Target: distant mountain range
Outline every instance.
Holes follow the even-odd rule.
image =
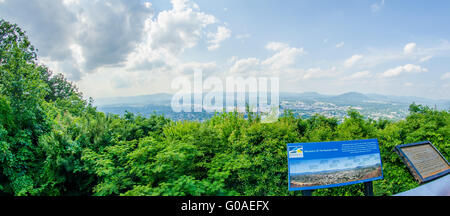
[[[374,94],[364,94],[356,92],[348,92],[343,94],[337,95],[326,95],[320,94],[316,92],[307,92],[303,93],[281,93],[280,97],[285,100],[298,100],[321,101],[325,101],[337,104],[344,105],[357,105],[365,103],[395,104],[404,104],[409,105],[413,103],[425,105],[433,107],[436,106],[441,109],[448,109],[450,106],[450,100],[438,100],[407,96],[397,96]]]
[[[94,104],[97,106],[114,105],[145,105],[149,104],[160,105],[165,105],[170,106],[171,102],[172,94],[163,93],[159,93],[157,94],[145,95],[135,96],[121,97],[117,97],[99,98],[94,100]]]
[[[296,114],[306,118],[317,113],[330,117],[344,118],[347,110],[351,107],[356,109],[366,116],[375,119],[382,118],[398,120],[403,118],[407,115],[409,105],[413,103],[425,105],[433,108],[450,110],[450,100],[438,100],[406,96],[395,96],[375,94],[364,94],[356,92],[350,92],[338,95],[326,95],[315,92],[293,93],[286,93],[280,93],[280,105],[282,110],[287,109],[291,110]],[[94,104],[101,112],[123,115],[127,111],[143,115],[158,114],[163,114],[167,117],[177,120],[203,120],[212,116],[214,113],[201,112],[203,113],[177,113],[173,112],[171,106],[172,94],[162,93],[157,94],[123,97],[98,98],[94,100]]]

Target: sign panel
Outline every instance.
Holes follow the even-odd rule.
[[[402,145],[396,146],[396,150],[403,160],[412,174],[419,183],[423,183],[434,179],[449,173],[450,171],[450,166],[446,159],[442,155],[429,141],[422,142]]]
[[[309,190],[347,185],[366,182],[381,179],[383,178],[381,158],[377,139],[369,139],[367,140],[339,141],[329,142],[305,143],[291,143],[287,144],[288,156],[289,190]]]

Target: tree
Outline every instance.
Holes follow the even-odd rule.
[[[2,138],[4,141],[0,158],[4,158],[4,162],[0,164],[3,176],[2,186],[3,190],[19,195],[32,194],[38,194],[39,190],[36,183],[39,173],[41,156],[38,152],[38,137],[45,133],[49,130],[50,126],[45,114],[44,108],[44,98],[46,94],[46,85],[41,79],[38,71],[34,63],[36,56],[35,50],[28,40],[24,32],[17,26],[1,20],[0,25],[0,95],[2,98],[3,116],[2,124],[7,124],[3,126]]]
[[[36,50],[31,44],[29,40],[24,31],[21,30],[16,24],[12,24],[2,19],[0,21],[0,64],[6,64],[7,57],[12,50],[16,48],[20,49],[22,51],[24,60],[29,63],[35,61],[37,57]]]
[[[82,94],[79,92],[77,87],[66,79],[62,73],[54,74],[49,68],[44,65],[40,65],[37,69],[41,73],[41,78],[48,86],[48,93],[45,98],[46,101],[54,101],[59,100],[69,99],[74,96],[82,100]]]

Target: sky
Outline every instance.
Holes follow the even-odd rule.
[[[450,99],[450,1],[368,0],[284,0],[153,0],[0,0],[0,18],[17,24],[27,32],[32,43],[38,50],[39,62],[48,66],[52,71],[63,74],[77,85],[85,96],[94,98],[152,94],[165,92],[174,94],[177,90],[170,87],[176,77],[193,75],[195,70],[202,70],[204,79],[213,76],[223,78],[230,76],[253,77],[279,77],[281,92],[318,92],[324,94],[339,94],[351,91],[403,96],[413,96],[437,99]]]

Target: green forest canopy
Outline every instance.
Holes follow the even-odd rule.
[[[431,141],[447,159],[449,155],[450,115],[448,110],[439,111],[415,104],[410,105],[410,113],[404,120],[396,121],[366,119],[355,110],[349,110],[347,118],[340,124],[337,119],[316,115],[307,119],[298,118],[288,111],[274,123],[261,123],[259,115],[248,113],[248,118],[237,112],[217,114],[205,122],[189,121],[173,121],[160,115],[145,117],[128,113],[123,116],[105,114],[96,110],[91,101],[83,100],[82,93],[61,74],[53,74],[50,69],[37,63],[37,53],[24,32],[17,25],[1,20],[0,25],[0,192],[4,195],[177,195],[301,195],[288,190],[286,143],[378,138],[383,164],[384,179],[374,182],[374,195],[392,195],[418,186],[399,157],[393,150],[396,145],[427,140]],[[363,195],[363,185],[358,185],[316,190],[313,195]]]

